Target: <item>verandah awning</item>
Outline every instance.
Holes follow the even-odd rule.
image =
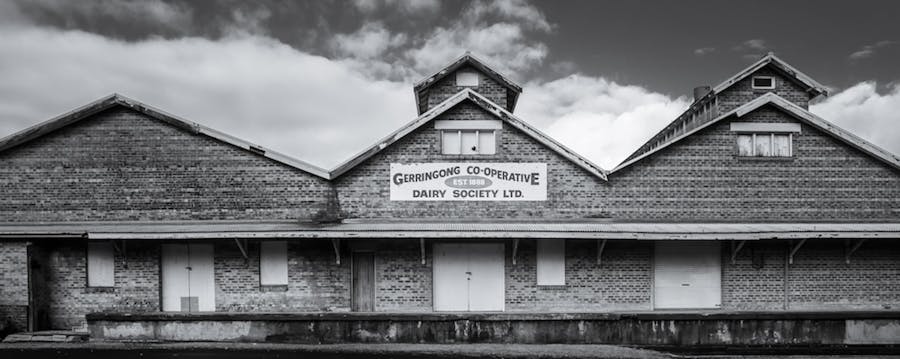
[[[176,239],[353,239],[381,238],[438,239],[444,238],[465,239],[496,238],[524,239],[531,238],[652,240],[733,240],[846,238],[851,239],[900,238],[900,223],[651,223],[596,221],[513,222],[431,222],[358,220],[324,224],[283,221],[207,221],[185,222],[78,222],[56,223],[0,223],[0,238],[62,238],[155,240]]]

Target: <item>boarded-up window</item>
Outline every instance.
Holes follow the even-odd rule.
[[[112,243],[106,242],[89,242],[87,253],[87,268],[88,286],[93,287],[112,287],[115,285],[114,276],[114,251]]]
[[[442,130],[442,154],[461,154],[465,155],[478,154],[496,154],[496,143],[494,130]]]
[[[457,86],[470,86],[474,87],[479,85],[479,77],[477,73],[469,71],[459,71],[456,75]]]
[[[565,285],[565,240],[557,239],[539,239],[537,242],[537,285]]]
[[[753,156],[753,134],[742,134],[738,136],[737,140],[739,156]]]
[[[771,142],[771,136],[767,134],[757,134],[755,137],[755,155],[762,157],[768,157],[772,155]]]
[[[786,157],[791,156],[791,135],[787,134],[773,134],[773,150],[774,148],[773,156]]]
[[[287,243],[283,241],[260,242],[260,285],[288,285],[287,247]]]

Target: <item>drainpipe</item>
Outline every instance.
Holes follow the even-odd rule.
[[[793,246],[793,240],[790,241],[789,240],[785,249],[784,263],[783,276],[783,310],[789,310],[789,263],[790,253]]]

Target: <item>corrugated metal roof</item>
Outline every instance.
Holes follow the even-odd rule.
[[[0,238],[70,237],[92,239],[220,239],[243,238],[456,238],[556,238],[589,239],[686,240],[738,240],[828,238],[900,238],[900,223],[630,223],[586,220],[558,222],[440,222],[354,221],[330,224],[283,222],[190,222],[52,223],[0,224]]]

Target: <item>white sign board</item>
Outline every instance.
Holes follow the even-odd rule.
[[[390,163],[390,200],[395,201],[543,201],[547,199],[547,163],[431,163],[409,164]]]

